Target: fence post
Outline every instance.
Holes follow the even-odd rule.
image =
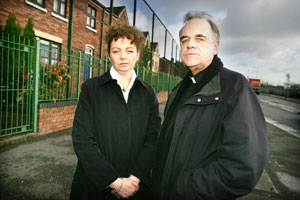
[[[172,75],[168,74],[168,85],[167,86],[168,90],[168,94],[170,94],[170,89],[171,85],[170,81],[171,83],[171,76]]]
[[[138,78],[139,76],[139,65],[137,65],[136,68],[136,74]]]
[[[79,58],[78,63],[79,61],[78,65],[77,76],[77,99],[79,99],[80,93],[80,79],[81,65],[82,59],[81,61],[82,55],[80,50],[79,54]]]
[[[105,60],[105,65],[104,72],[107,72],[108,68],[108,57],[106,55]]]
[[[143,69],[142,80],[145,81],[145,67],[143,67]]]
[[[151,68],[150,75],[150,85],[152,85],[152,77],[153,73],[152,75],[152,70]]]
[[[162,81],[161,90],[164,91],[165,89],[164,85],[165,81],[164,76],[165,78],[165,74],[164,73],[160,73],[162,74]]]
[[[34,66],[33,79],[34,77],[33,84],[33,122],[33,132],[37,132],[37,126],[38,110],[38,106],[39,88],[39,79],[40,59],[40,42],[38,38],[37,39],[35,43],[35,51],[34,62]]]
[[[155,91],[159,92],[160,88],[159,90],[159,82],[160,84],[159,79],[159,73],[158,72],[156,73],[157,77],[157,85],[156,86],[157,90]]]

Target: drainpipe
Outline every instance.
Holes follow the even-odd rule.
[[[68,49],[68,53],[67,62],[68,66],[70,66],[71,60],[70,62],[71,58],[71,54],[72,42],[72,36],[73,20],[73,6],[74,8],[73,0],[70,0],[69,9],[69,13],[68,30],[68,43],[67,47]]]
[[[113,0],[111,0],[110,3],[110,15],[109,24],[112,25],[113,9]]]

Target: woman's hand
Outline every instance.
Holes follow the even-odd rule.
[[[140,183],[140,179],[139,179],[135,176],[131,174],[129,178],[130,179],[138,184]]]
[[[124,198],[128,198],[134,195],[139,189],[139,180],[138,178],[134,179],[130,178],[119,178],[110,185],[110,186],[113,190],[112,189],[112,194],[113,194],[119,198],[121,197]],[[123,180],[123,184],[122,182]]]
[[[111,185],[110,183],[110,187],[114,190],[116,191],[120,190],[123,184],[123,178],[117,178]]]

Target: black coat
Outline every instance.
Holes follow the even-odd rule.
[[[156,167],[160,167],[160,163],[156,163],[153,172],[154,191],[155,199],[178,199],[182,200],[205,199],[233,199],[251,192],[257,183],[264,169],[268,156],[268,146],[265,120],[259,103],[247,80],[242,75],[224,68],[218,74],[197,93],[187,100],[178,110],[172,139],[161,182],[155,182],[160,179],[156,175]],[[169,97],[165,113],[169,109],[179,87],[176,87]],[[157,155],[166,150],[162,147],[158,146]]]
[[[134,199],[141,199],[143,192],[149,185],[150,171],[153,165],[153,159],[157,137],[160,126],[160,119],[158,109],[158,102],[153,88],[138,78],[137,77],[130,91],[128,99],[128,103],[126,103],[120,87],[115,80],[113,80],[108,72],[99,77],[87,80],[81,87],[81,92],[75,115],[72,134],[73,143],[75,152],[78,158],[78,163],[73,182],[71,192],[71,199],[114,199],[115,197],[111,194],[109,185],[119,177],[128,177],[131,173],[141,180],[140,186],[140,190],[135,194]]]

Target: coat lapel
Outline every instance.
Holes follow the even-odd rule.
[[[200,95],[205,96],[210,96],[218,94],[221,92],[220,77],[220,72],[218,72],[212,79],[212,80],[205,85],[202,89],[202,90],[197,93],[194,95],[192,96],[196,96]],[[177,85],[176,88],[174,88],[173,92],[169,95],[168,100],[164,113],[164,115],[167,113],[175,98],[177,94],[178,90],[180,87],[181,83]]]

